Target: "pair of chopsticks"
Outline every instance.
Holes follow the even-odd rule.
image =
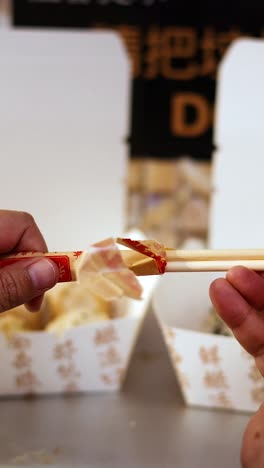
[[[264,249],[240,249],[198,250],[169,250],[166,251],[167,266],[166,264],[166,272],[209,272],[226,271],[235,266],[243,266],[256,271],[264,271]]]
[[[235,266],[240,265],[256,271],[264,271],[264,249],[251,249],[199,250],[180,250],[166,249],[166,263],[165,272],[211,272],[226,271]],[[60,281],[71,281],[76,279],[76,263],[81,251],[69,252],[42,253],[34,252],[19,253],[8,256],[0,257],[0,267],[29,257],[44,256],[50,258],[58,264],[59,268],[63,267]],[[131,262],[131,250],[119,250],[122,256],[125,264],[138,276],[144,276],[157,274],[157,268],[152,269],[153,258],[134,252],[135,256],[135,263]],[[142,265],[138,269],[138,264]]]

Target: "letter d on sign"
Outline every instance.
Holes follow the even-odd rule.
[[[171,120],[171,129],[174,135],[181,137],[197,137],[207,131],[211,123],[211,110],[207,101],[203,96],[195,93],[180,93],[182,94],[177,94],[172,97]],[[187,112],[188,108],[193,110],[195,116],[193,121],[191,123],[187,121]]]

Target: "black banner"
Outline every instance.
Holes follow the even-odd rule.
[[[15,0],[13,6],[13,18],[15,26],[82,29],[90,28],[113,29],[122,35],[133,64],[133,93],[130,141],[131,157],[174,158],[185,154],[199,160],[210,160],[212,148],[212,126],[214,111],[215,85],[217,66],[227,47],[232,41],[241,36],[251,36],[264,37],[264,4],[259,1],[231,1],[226,5],[210,1],[190,2],[183,7],[175,0]]]

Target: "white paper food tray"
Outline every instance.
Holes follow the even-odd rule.
[[[142,301],[128,300],[125,317],[93,323],[70,329],[62,337],[46,332],[37,332],[19,333],[8,339],[4,335],[0,335],[1,372],[0,391],[1,396],[83,392],[115,391],[121,388],[127,371],[131,355],[157,279],[152,277],[147,277],[142,279],[141,283],[144,289],[144,295]]]

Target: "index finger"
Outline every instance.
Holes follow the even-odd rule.
[[[0,210],[0,253],[8,253],[12,251],[32,251],[47,252],[47,245],[33,217],[29,213],[18,211]]]

